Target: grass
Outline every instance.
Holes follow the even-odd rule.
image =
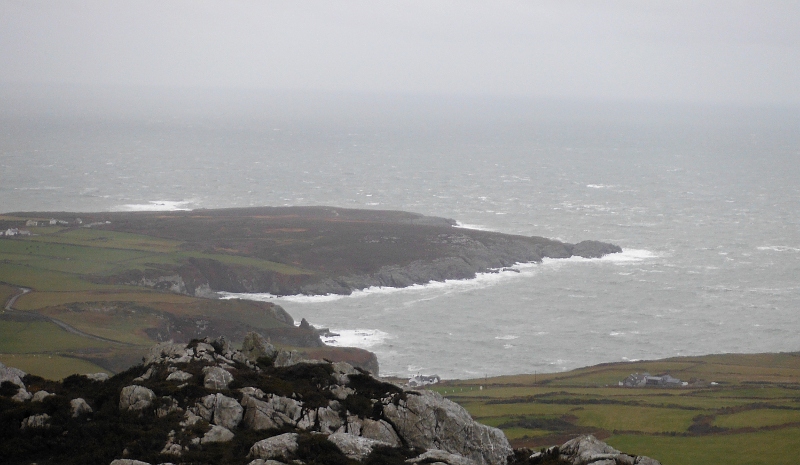
[[[45,352],[67,351],[79,349],[106,348],[108,344],[104,342],[90,339],[69,333],[52,323],[41,321],[31,321],[25,322],[0,320],[0,354],[47,353]]]
[[[674,437],[631,435],[617,435],[607,438],[608,443],[622,451],[634,451],[638,454],[656,458],[664,465],[707,464],[768,465],[796,465],[800,447],[800,428],[788,428],[782,430],[729,435],[690,437]]]
[[[502,428],[515,447],[541,447],[560,444],[579,434],[592,433],[621,450],[655,458],[665,465],[698,463],[709,464],[795,464],[800,444],[800,353],[780,354],[727,354],[631,363],[604,364],[563,373],[508,376],[476,380],[446,381],[433,389],[464,406],[477,421]],[[665,373],[697,383],[682,388],[624,388],[616,385],[631,372]]]
[[[198,299],[183,295],[151,291],[143,289],[134,292],[116,291],[46,292],[37,292],[29,293],[19,298],[15,304],[15,308],[21,310],[35,310],[47,307],[84,302],[116,302],[123,301],[147,303],[188,304]]]
[[[21,369],[27,373],[42,377],[47,379],[58,380],[62,379],[73,374],[85,374],[103,372],[109,373],[109,371],[91,362],[77,358],[46,354],[0,354],[0,362]]]

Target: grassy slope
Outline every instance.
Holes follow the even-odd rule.
[[[607,364],[557,374],[509,376],[480,380],[446,382],[434,389],[466,407],[478,421],[501,427],[516,446],[537,447],[556,444],[579,433],[593,433],[621,450],[654,457],[666,465],[691,464],[794,464],[800,448],[800,353],[776,354],[732,354],[689,357],[643,362]],[[695,380],[696,384],[680,388],[624,388],[616,385],[630,373],[646,371],[655,374],[667,373],[685,380]]]
[[[85,373],[104,371],[98,364],[119,369],[135,360],[155,342],[146,331],[163,326],[165,319],[177,318],[181,321],[220,319],[257,328],[271,328],[284,325],[264,311],[262,304],[232,301],[215,301],[127,286],[95,284],[91,278],[129,270],[161,265],[179,265],[185,258],[202,258],[289,274],[303,272],[295,267],[247,257],[180,250],[183,242],[137,234],[81,228],[40,227],[31,229],[35,236],[0,239],[0,284],[0,298],[3,304],[23,286],[34,290],[20,297],[14,305],[15,310],[29,312],[33,315],[0,313],[0,360],[40,376],[56,379],[75,372]],[[72,334],[45,320],[41,316],[54,318],[86,333],[119,342],[115,344]],[[14,217],[0,216],[1,221],[13,221]]]

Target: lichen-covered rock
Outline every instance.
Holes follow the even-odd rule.
[[[603,465],[604,462],[611,465],[660,465],[659,461],[643,456],[637,457],[623,453],[591,435],[585,435],[574,438],[562,445],[560,449],[560,459],[575,465]]]
[[[119,407],[121,411],[130,410],[141,410],[150,406],[156,397],[155,393],[151,390],[145,387],[137,385],[131,385],[123,388],[120,395],[120,402]]]
[[[204,386],[209,389],[223,390],[228,388],[229,383],[233,381],[233,376],[227,371],[217,366],[211,366],[203,368],[204,378]]]
[[[50,416],[47,414],[37,414],[24,418],[21,424],[21,429],[45,429],[50,427]]]
[[[93,412],[92,408],[88,404],[83,398],[71,399],[70,404],[72,416],[74,418]]]
[[[371,439],[377,440],[389,444],[393,447],[399,447],[403,444],[392,426],[384,420],[374,420],[366,418],[361,422],[360,436]]]
[[[265,338],[261,334],[254,332],[248,332],[242,343],[242,347],[241,352],[249,359],[254,361],[261,357],[274,357],[277,351],[273,345]]]
[[[299,435],[295,433],[285,433],[280,435],[272,437],[256,442],[251,448],[248,455],[249,458],[270,459],[287,459],[297,451],[298,445],[297,440]]]
[[[479,465],[505,465],[512,450],[505,435],[499,429],[480,424],[474,421],[466,410],[462,407],[432,391],[421,391],[416,395],[408,394],[406,400],[401,400],[398,404],[390,403],[384,406],[384,415],[409,446],[427,449],[438,449],[465,457]]]
[[[355,460],[362,460],[371,453],[376,446],[391,446],[391,444],[373,439],[355,436],[345,433],[335,433],[328,436],[327,440],[334,444],[348,457]]]

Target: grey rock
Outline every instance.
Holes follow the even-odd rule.
[[[243,420],[244,424],[248,427],[255,430],[264,430],[274,428],[280,428],[284,426],[296,426],[303,416],[302,404],[294,399],[280,396],[270,395],[264,400],[259,400],[247,395],[243,395],[242,405],[245,409]]]
[[[116,459],[111,462],[110,465],[151,465],[150,463],[137,460],[127,459]]]
[[[362,460],[371,453],[374,447],[379,446],[390,446],[390,444],[380,441],[368,438],[360,437],[345,433],[333,433],[326,438],[334,444],[348,457],[355,460]]]
[[[574,438],[562,445],[560,449],[560,458],[574,465],[585,465],[589,464],[596,465],[602,464],[604,461],[612,465],[622,465],[626,464],[631,465],[640,463],[644,465],[660,465],[659,462],[647,457],[634,457],[623,453],[591,435],[585,435]]]
[[[274,357],[277,351],[273,345],[265,338],[261,334],[254,332],[248,332],[243,341],[241,352],[249,359],[254,361],[261,357]]]
[[[363,437],[380,441],[389,444],[393,447],[399,447],[403,444],[394,429],[390,424],[383,420],[374,420],[366,418],[362,421],[360,435]]]
[[[333,405],[325,408],[321,407],[316,410],[316,416],[319,432],[325,433],[327,434],[335,432],[343,426],[343,421],[337,409],[338,405]],[[330,403],[334,404],[335,401]]]
[[[424,464],[439,463],[449,465],[473,465],[475,463],[458,454],[453,454],[437,449],[429,449],[428,451],[412,459],[406,460],[406,463],[415,464]]]
[[[210,430],[204,434],[203,438],[199,439],[201,444],[224,442],[229,442],[234,438],[234,434],[228,429],[222,426],[216,425],[211,425]]]
[[[47,397],[55,395],[44,390],[40,390],[33,394],[31,401],[34,402],[40,402],[46,398]]]
[[[193,377],[191,374],[181,370],[177,370],[169,374],[166,379],[168,381],[172,381],[183,382],[188,380]]]
[[[107,373],[101,372],[97,372],[99,373],[94,373],[86,374],[85,376],[91,380],[101,382],[107,381],[109,379],[109,375]]]
[[[244,410],[242,406],[234,399],[219,393],[213,395],[209,395],[201,399],[196,406],[196,413],[205,420],[228,429],[236,428],[242,419]]]
[[[505,435],[499,429],[480,424],[474,421],[465,409],[440,395],[431,391],[419,391],[418,395],[409,394],[406,401],[400,401],[398,406],[391,402],[384,406],[384,416],[395,428],[397,432],[410,446],[428,449],[438,449],[465,457],[479,465],[504,465],[512,450]]]
[[[37,414],[24,418],[21,424],[21,429],[45,429],[50,427],[50,416],[47,414]]]
[[[251,448],[248,455],[249,458],[272,459],[287,459],[297,451],[298,446],[297,442],[298,434],[294,433],[285,433],[280,435],[272,437],[256,442]]]
[[[156,397],[153,391],[145,387],[137,385],[131,385],[123,388],[120,395],[120,402],[119,406],[120,410],[141,410],[150,406]]]
[[[219,367],[213,366],[211,367],[206,367],[202,370],[205,375],[204,380],[204,386],[209,389],[214,389],[218,390],[227,389],[230,382],[233,381],[233,377],[229,372]]]
[[[83,398],[77,398],[70,401],[72,416],[74,418],[93,412],[93,410]]]
[[[270,460],[256,459],[248,463],[248,465],[287,465],[286,463],[277,461],[275,460]]]
[[[585,258],[599,258],[605,255],[609,254],[622,252],[622,250],[619,246],[607,243],[599,242],[600,241],[587,240],[575,244],[572,249],[572,255],[579,256]]]
[[[240,389],[238,390],[243,394],[248,395],[252,397],[254,397],[258,399],[262,399],[265,397],[265,393],[260,389],[253,387],[248,386]]]
[[[144,364],[146,366],[153,364],[170,363],[186,363],[190,362],[195,350],[187,348],[185,344],[167,342],[157,344],[151,348],[145,357]]]
[[[8,367],[0,363],[0,384],[3,382],[10,382],[18,386],[19,389],[16,394],[11,399],[18,402],[23,402],[32,398],[32,395],[27,391],[23,381],[22,380],[26,375],[25,371],[12,367]]]

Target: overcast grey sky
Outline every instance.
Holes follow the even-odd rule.
[[[753,103],[800,103],[800,2],[795,0],[591,1],[296,1],[196,0],[140,1],[0,0],[0,86],[24,83],[249,88],[288,90],[444,93],[558,98]]]

